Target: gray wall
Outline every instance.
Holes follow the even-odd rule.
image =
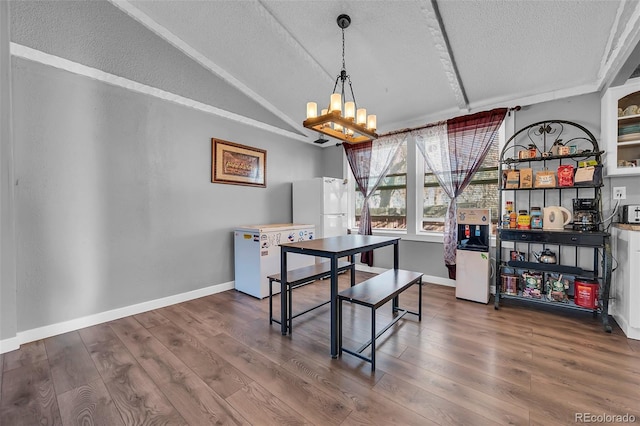
[[[18,261],[18,331],[25,330],[234,280],[232,228],[244,224],[291,222],[291,181],[322,175],[320,149],[243,126],[197,111],[32,62],[14,58],[14,134],[16,150]],[[267,150],[267,189],[210,183],[212,136]]]
[[[332,142],[330,147],[323,148],[322,153],[322,157],[324,176],[331,177],[338,177],[336,178],[344,177],[344,150],[342,146],[337,146]]]
[[[530,124],[540,121],[551,119],[559,119],[573,121],[582,125],[592,132],[598,141],[600,140],[600,96],[598,92],[551,101],[522,107],[520,111],[515,112],[515,129],[518,130]]]
[[[11,75],[9,41],[9,18],[7,2],[0,2],[0,341],[15,337],[17,329],[16,306],[15,253],[14,209],[12,136],[11,131]]]
[[[444,264],[443,253],[443,244],[441,243],[407,240],[402,240],[399,245],[400,268],[421,272],[428,276],[438,277],[448,281],[448,270]],[[393,249],[383,249],[375,251],[374,258],[374,266],[384,268],[393,268]]]
[[[14,163],[5,155],[10,143],[6,136],[6,98],[2,95],[2,242],[5,247],[5,223],[13,209],[4,205],[13,181],[7,178],[6,162],[15,169],[16,250],[16,281],[5,280],[4,261],[12,259],[3,253],[1,292],[2,324],[0,339],[10,339],[18,333],[156,299],[234,281],[232,230],[239,225],[291,222],[291,181],[325,175],[322,149],[223,118],[14,56],[12,66]],[[230,110],[248,111],[251,117],[277,125],[279,121],[245,98],[232,96],[234,91],[189,62],[186,57],[106,2],[84,2],[66,14],[44,2],[38,3],[11,3],[12,33],[21,44],[163,89],[206,102],[215,98],[215,106],[223,108],[228,97]],[[267,150],[267,188],[211,184],[211,137],[223,139]],[[2,94],[9,80],[9,67],[2,62]],[[8,41],[1,37],[0,58],[8,59]],[[0,2],[3,21],[8,3]],[[132,42],[124,51],[119,47],[128,40]],[[13,328],[4,316],[13,317]],[[6,21],[1,27],[4,35],[7,28]],[[116,57],[124,52],[127,58]]]

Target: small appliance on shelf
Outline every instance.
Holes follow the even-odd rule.
[[[597,200],[592,198],[577,198],[573,200],[573,229],[579,231],[597,231],[599,227],[600,218]]]
[[[561,206],[549,206],[543,208],[543,215],[542,226],[544,230],[563,230],[565,226],[571,223],[573,216],[569,210]]]

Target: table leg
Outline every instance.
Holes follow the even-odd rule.
[[[371,372],[375,371],[375,361],[376,339],[376,309],[372,307],[371,310],[371,328],[372,326],[371,333]]]
[[[397,241],[394,244],[394,269],[399,269],[399,245]]]
[[[280,291],[281,295],[281,313],[280,317],[281,323],[281,332],[282,336],[287,334],[288,324],[287,305],[288,307],[287,296],[288,296],[286,291],[287,285],[287,252],[281,249],[281,287]]]
[[[350,283],[351,287],[355,286],[355,255],[351,255],[350,258],[351,267],[350,272]]]
[[[394,250],[394,269],[399,269],[399,245],[397,241],[393,244]],[[392,301],[392,311],[394,314],[396,310],[399,306],[399,300],[397,295]]]
[[[418,312],[418,321],[421,321],[422,311],[422,290],[423,286],[422,279],[421,277],[420,279],[417,284],[418,284],[419,289],[419,293]]]
[[[337,272],[338,266],[338,258],[335,256],[331,256],[331,295],[330,297],[331,303],[331,354],[332,358],[338,358],[338,333],[337,329],[338,325],[338,302],[337,298],[338,290],[338,276]]]
[[[344,299],[340,298],[338,304],[339,302],[338,311],[338,355],[341,356],[342,354],[342,316],[343,300]]]

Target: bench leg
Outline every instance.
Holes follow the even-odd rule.
[[[342,346],[343,348],[342,341],[342,317],[343,299],[339,297],[338,318],[338,356],[342,356]]]
[[[418,316],[418,320],[421,321],[422,309],[422,278],[420,278],[419,282],[418,280],[419,291]]]
[[[287,319],[288,319],[286,310],[288,305],[287,300],[287,294],[286,290],[287,284],[287,253],[281,245],[280,271],[281,269],[281,280],[280,282],[281,290],[280,294],[281,300],[280,306],[281,310],[280,316],[281,334],[286,335],[288,330],[287,329]]]
[[[272,287],[273,280],[269,279],[269,323],[272,324],[273,322],[273,317],[272,296],[273,296]]]
[[[288,302],[289,303],[288,308],[288,326],[289,334],[293,333],[292,332],[292,321],[293,317],[292,302],[292,298],[293,290],[292,286],[287,286],[288,288],[287,290],[289,295]],[[285,290],[281,288],[281,292]]]
[[[375,371],[375,359],[376,339],[376,319],[375,321],[376,315],[376,310],[375,308],[371,308],[371,325],[372,329],[371,336],[371,372]]]
[[[396,313],[399,308],[399,296],[397,296],[392,299],[392,317],[394,317]]]

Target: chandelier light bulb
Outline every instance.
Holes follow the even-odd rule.
[[[377,128],[377,119],[376,115],[369,115],[367,119],[367,128],[372,131],[375,131]]]
[[[342,98],[340,93],[332,93],[330,99],[330,111],[339,111],[342,115]]]
[[[343,129],[342,125],[335,123],[334,124],[334,130],[337,132],[342,132],[343,130]]]
[[[307,105],[307,119],[310,118],[316,118],[317,116],[317,106],[316,102],[308,102]]]
[[[344,114],[345,118],[353,120],[355,119],[355,102],[351,101],[347,102],[345,102],[345,107]]]
[[[366,125],[367,117],[367,112],[365,108],[358,108],[357,110],[356,119],[356,123],[362,125]]]

